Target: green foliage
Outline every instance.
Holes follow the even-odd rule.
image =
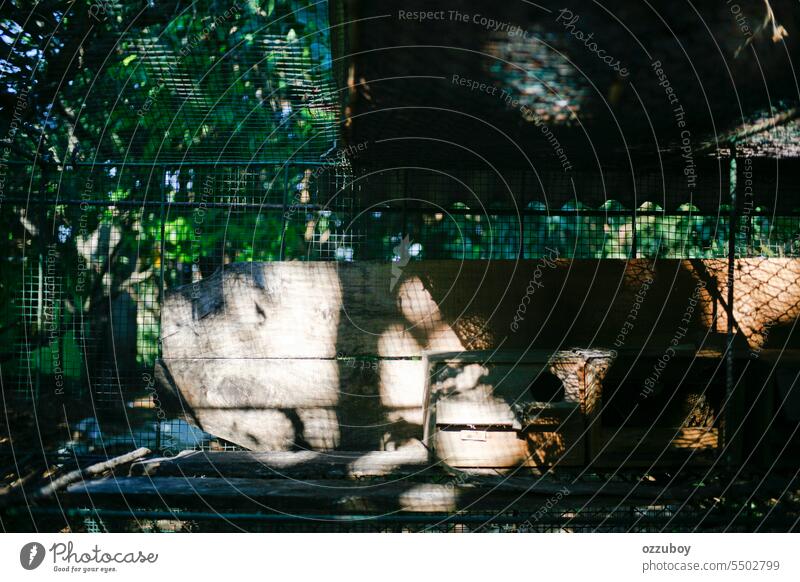
[[[38,2],[18,1],[15,12],[0,18],[0,47],[8,58],[0,58],[4,86],[0,130],[5,135],[19,93],[29,89],[32,98],[23,110],[24,122],[15,138],[16,154],[30,158],[44,151],[55,161],[156,160],[226,159],[247,160],[316,159],[331,146],[337,130],[339,100],[332,77],[326,2],[310,4],[298,0],[265,2],[201,0],[188,6],[172,0],[142,9],[141,2],[98,3],[85,0],[70,3],[48,0]]]
[[[326,4],[289,0],[200,1],[189,5],[172,0],[144,6],[139,2],[100,3],[89,0],[11,0],[12,9],[0,15],[0,135],[11,135],[11,159],[36,161],[9,173],[3,195],[32,202],[0,204],[1,248],[4,264],[0,287],[0,340],[11,357],[2,374],[54,377],[53,362],[60,355],[74,371],[83,369],[83,335],[94,343],[85,349],[102,353],[111,342],[128,347],[123,360],[134,354],[136,366],[151,366],[158,351],[158,324],[162,289],[188,283],[231,261],[277,261],[283,251],[286,258],[307,256],[305,211],[285,225],[279,212],[209,206],[199,222],[200,188],[190,189],[192,169],[180,176],[160,166],[147,167],[147,162],[242,161],[316,161],[333,146],[338,124],[338,98],[333,81]],[[255,203],[268,194],[272,202],[290,199],[296,182],[279,180],[267,190],[241,193],[227,171],[213,168],[220,177],[204,195],[210,202]],[[42,307],[48,244],[57,257],[54,344],[47,339]],[[315,217],[317,235],[326,231],[330,217]],[[116,308],[121,319],[113,327],[108,320]],[[107,202],[103,204],[67,204],[66,200]],[[119,165],[87,167],[112,160]],[[81,378],[70,374],[66,379],[80,384]]]
[[[354,231],[365,237],[352,244],[331,237],[348,225],[335,211],[281,208],[315,201],[294,162],[317,163],[338,136],[339,96],[334,86],[326,4],[287,0],[243,0],[233,12],[231,2],[206,0],[188,5],[169,0],[150,5],[125,0],[105,7],[100,19],[86,17],[101,4],[87,0],[12,0],[13,10],[0,15],[1,135],[10,135],[13,157],[34,162],[14,169],[4,187],[9,201],[0,205],[0,251],[4,258],[0,284],[0,341],[8,357],[3,374],[53,376],[60,358],[67,382],[85,382],[85,336],[101,356],[110,344],[119,345],[123,358],[139,367],[151,367],[158,352],[159,314],[163,290],[189,284],[231,262],[318,258],[315,247],[334,249],[323,258],[393,260],[406,233],[417,246],[411,258],[495,259],[538,258],[557,248],[560,257],[625,259],[635,250],[638,257],[705,258],[726,256],[729,233],[726,207],[710,215],[687,203],[671,214],[646,201],[635,218],[620,202],[609,200],[599,210],[574,201],[556,210],[534,201],[517,217],[494,205],[487,210],[458,202],[436,213],[409,216],[378,210],[363,215]],[[795,257],[800,251],[800,218],[771,216],[759,208],[750,216],[742,217],[735,230],[739,254]],[[42,291],[50,248],[56,253],[58,292],[51,298]],[[268,162],[242,180],[224,164],[233,161]],[[57,327],[51,342],[41,305],[52,298]],[[438,194],[431,182],[417,196],[434,200]],[[134,319],[111,329],[109,314]],[[201,185],[203,171],[215,178],[207,191]],[[20,117],[16,133],[8,134],[16,111]],[[31,93],[21,109],[19,95]],[[128,369],[132,385],[140,380]],[[295,199],[301,190],[309,200]],[[75,204],[88,199],[99,204]]]
[[[718,214],[710,215],[687,203],[679,206],[676,213],[665,212],[658,204],[646,202],[638,208],[634,232],[631,211],[616,201],[610,200],[596,210],[579,203],[569,203],[559,210],[547,209],[542,202],[531,202],[522,218],[508,213],[485,216],[466,213],[469,208],[462,203],[452,204],[452,212],[426,215],[411,226],[411,239],[422,244],[422,252],[414,258],[489,259],[517,259],[521,255],[530,259],[549,255],[548,248],[557,250],[561,258],[590,259],[622,259],[631,257],[634,238],[638,258],[724,258],[728,256],[729,209],[723,204]],[[740,217],[736,228],[737,256],[796,256],[800,250],[800,216],[768,217],[758,208],[758,214]],[[391,258],[391,249],[400,242],[401,222],[383,216],[365,218],[370,238],[382,241],[382,252],[377,257],[373,249],[365,249],[362,258]]]

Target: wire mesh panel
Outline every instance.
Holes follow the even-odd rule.
[[[30,204],[22,192],[28,173],[22,170],[13,201],[1,208],[8,228],[3,287],[8,300],[4,305],[4,396],[40,405],[57,402],[67,410],[69,433],[60,438],[71,454],[110,453],[139,446],[173,450],[218,445],[211,436],[163,411],[152,370],[160,348],[160,308],[164,293],[177,286],[194,283],[233,262],[288,260],[334,260],[356,243],[344,230],[352,201],[347,192],[348,167],[339,161],[314,165],[153,166],[127,168],[123,165],[81,166],[48,169],[43,190],[32,191]]]
[[[327,3],[274,3],[265,9],[243,2],[203,2],[179,10],[167,18],[150,20],[137,14],[118,15],[118,20],[102,20],[110,29],[83,48],[83,67],[62,91],[70,106],[81,112],[76,121],[81,133],[99,135],[90,149],[59,142],[57,152],[71,152],[62,158],[97,163],[110,159],[139,164],[146,160],[171,161],[281,161],[287,159],[319,159],[336,137],[340,97],[333,82]]]
[[[309,260],[397,262],[430,259],[481,260],[549,257],[602,259],[727,257],[730,239],[738,256],[796,256],[800,250],[800,216],[767,212],[760,207],[737,211],[735,233],[730,233],[730,206],[720,205],[715,213],[686,202],[667,209],[647,200],[636,207],[614,200],[583,202],[574,183],[516,171],[502,176],[466,169],[448,171],[408,168],[381,172],[353,168],[349,158],[334,151],[316,163],[253,164],[193,163],[142,166],[118,164],[55,166],[39,169],[21,165],[2,210],[9,234],[5,250],[4,305],[4,395],[40,404],[53,397],[69,409],[69,450],[80,453],[109,452],[139,446],[178,449],[226,445],[162,409],[152,370],[160,349],[160,307],[165,293],[176,287],[196,283],[235,262]]]
[[[76,486],[63,489],[65,508],[42,504],[27,514],[35,522],[78,531],[278,531],[551,532],[797,529],[797,496],[729,495],[715,467],[728,443],[733,382],[744,384],[744,398],[759,400],[758,419],[739,425],[768,441],[753,449],[771,451],[799,422],[783,403],[798,382],[790,361],[767,379],[740,370],[794,332],[796,270],[774,261],[767,267],[691,259],[800,258],[799,160],[778,158],[776,141],[759,153],[758,134],[714,146],[698,131],[688,162],[675,140],[673,116],[660,116],[650,137],[613,72],[600,71],[609,99],[596,102],[574,65],[546,46],[507,32],[467,36],[464,48],[446,31],[407,26],[387,34],[395,19],[362,2],[164,2],[102,4],[105,18],[86,24],[80,3],[51,8],[57,31],[0,18],[4,94],[0,162],[0,393],[4,410],[0,446],[14,457],[13,480],[25,480],[15,455],[61,470],[145,447],[167,457],[186,450],[223,450],[229,472],[196,471],[163,500],[173,476],[130,465],[120,488],[92,499]],[[508,459],[526,446],[526,477],[542,472],[559,479],[570,470],[535,458],[537,431],[580,449],[572,460],[590,484],[656,481],[690,491],[687,503],[565,498],[539,500],[530,488],[503,507],[456,502],[483,485],[455,472],[494,478],[513,462],[455,463],[434,445],[430,451],[449,468],[435,475],[422,428],[430,399],[420,367],[430,351],[531,346],[548,352],[573,346],[615,347],[616,368],[595,381],[604,416],[589,416],[589,367],[575,368],[582,382],[576,402],[566,402],[567,384],[523,377],[520,388],[541,403],[561,400],[582,413],[574,427],[554,413],[546,431],[531,430],[540,413],[517,426],[459,424],[445,436],[471,443],[497,438]],[[356,453],[345,470],[327,463],[324,475],[346,489],[373,452],[404,454],[415,447],[425,455],[412,463],[398,462],[364,486],[374,490],[413,470],[414,476],[385,498],[386,515],[367,497],[296,496],[317,451]],[[664,299],[656,319],[627,336],[650,287],[678,295],[702,281],[704,312],[700,316],[698,284],[670,345],[694,358],[663,373],[652,354],[626,360],[625,351],[656,351],[677,303]],[[221,489],[237,477],[288,490],[286,505],[248,511],[244,492]],[[266,474],[256,453],[277,451],[303,476]],[[485,58],[478,87],[502,91],[500,100],[455,82]],[[669,288],[653,284],[659,259],[681,259]],[[435,485],[442,503],[412,509],[406,498]],[[774,121],[787,152],[796,126],[796,111]],[[524,296],[498,307],[521,280],[514,262],[528,260]],[[529,309],[544,265],[552,266],[554,283]],[[541,38],[566,49],[569,35],[538,22]],[[625,121],[619,135],[600,122],[607,104]],[[202,480],[222,504],[215,508],[193,488]],[[662,85],[653,83],[641,94],[654,104],[663,101]],[[790,458],[797,445],[794,431],[775,458]],[[748,329],[751,296],[765,313]],[[223,289],[207,314],[197,299]],[[693,462],[714,462],[709,472],[690,474]],[[692,497],[713,478],[714,496]],[[645,401],[642,387],[649,381],[658,393]],[[1,517],[25,520],[22,507]],[[384,45],[390,39],[408,39],[408,47]],[[621,312],[618,298],[634,305]]]
[[[664,179],[659,172],[641,172],[632,183],[625,172],[583,175],[568,180],[563,175],[512,170],[501,172],[416,167],[390,170],[360,169],[353,180],[360,188],[359,209],[348,229],[370,241],[358,259],[398,260],[397,245],[409,247],[409,259],[510,259],[549,256],[582,259],[666,258],[723,258],[728,256],[731,216],[729,182],[721,180],[712,188],[713,180],[708,179],[703,195],[678,195],[679,186]],[[737,256],[793,256],[797,249],[798,231],[797,218],[792,211],[771,212],[751,201],[770,197],[771,171],[748,178],[747,189],[759,192],[750,196],[750,204],[739,196],[734,219],[737,225],[733,236]],[[789,188],[777,198],[781,200],[791,196]]]
[[[267,512],[205,512],[170,508],[159,510],[142,507],[120,510],[92,507],[71,508],[65,512],[51,512],[50,519],[77,532],[246,532],[417,533],[618,533],[719,532],[796,531],[796,505],[784,516],[771,515],[768,506],[757,504],[747,508],[725,507],[709,507],[702,503],[612,504],[597,502],[591,505],[562,502],[547,508],[545,501],[541,510],[535,512],[511,510],[492,512],[472,510],[455,513],[399,513],[384,515],[293,515]]]
[[[152,372],[160,350],[160,313],[164,295],[176,286],[194,283],[233,262],[351,258],[357,241],[343,231],[354,201],[346,184],[351,173],[347,152],[337,148],[341,94],[335,86],[331,42],[343,34],[330,28],[327,2],[258,4],[209,0],[190,5],[91,5],[88,20],[80,4],[55,14],[59,29],[42,38],[24,33],[10,20],[3,20],[4,39],[18,37],[2,67],[12,75],[3,83],[21,111],[47,119],[46,135],[36,136],[35,123],[16,124],[12,133],[3,118],[3,135],[13,137],[16,162],[3,182],[0,212],[7,237],[3,241],[3,395],[24,400],[34,418],[47,414],[53,426],[66,425],[56,439],[71,454],[108,454],[137,446],[174,450],[219,444],[211,436],[166,412]],[[51,88],[49,75],[34,74],[42,58],[65,81]],[[35,440],[23,439],[24,447],[36,448]],[[37,78],[36,92],[27,79]],[[53,96],[54,107],[42,105]]]

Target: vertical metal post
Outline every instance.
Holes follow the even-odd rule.
[[[36,369],[33,395],[34,407],[38,402],[41,384],[42,350],[44,343],[43,306],[44,294],[44,285],[43,256],[40,248],[37,254],[37,280],[38,284],[37,295],[37,314],[36,340],[34,344],[36,347],[35,369]],[[42,229],[39,234],[43,237],[43,228],[44,224],[42,221]]]
[[[46,244],[46,232],[48,201],[47,192],[48,169],[49,159],[45,154],[41,160],[41,173],[39,183],[39,194],[35,203],[38,203],[37,214],[39,233],[39,238],[35,245],[37,252],[38,287],[37,294],[37,338],[35,343],[36,347],[36,368],[35,387],[33,396],[34,406],[38,405],[42,381],[42,375],[41,371],[43,366],[42,353],[44,346],[47,345],[43,315],[43,311],[45,296],[45,278],[44,259]],[[31,172],[35,172],[36,166],[34,163],[31,167]],[[53,310],[53,317],[56,317],[55,310]]]
[[[166,216],[165,212],[166,198],[166,166],[161,166],[160,170],[157,174],[159,177],[159,204],[160,240],[159,283],[159,328],[157,350],[157,356],[160,360],[163,354],[161,316],[165,299],[165,228]],[[156,416],[155,445],[155,449],[161,452],[161,420]]]
[[[289,181],[288,176],[288,165],[285,165],[283,175],[282,203],[281,234],[279,252],[279,261],[285,261],[285,243],[286,231],[288,227],[287,221],[288,203],[289,194],[288,189],[288,185]]]
[[[525,256],[524,254],[525,240],[526,242],[525,231],[526,205],[525,203],[526,199],[525,195],[526,177],[526,173],[524,169],[521,173],[520,192],[520,209],[521,207],[520,216],[520,237],[518,253],[518,260],[523,260]]]
[[[752,236],[753,224],[752,209],[748,210],[747,219],[746,242],[746,257],[752,256]]]
[[[165,185],[166,177],[166,166],[161,166],[159,191],[160,201],[159,205],[160,209],[160,262],[159,269],[160,301],[163,306],[165,287],[165,219],[166,189]],[[159,358],[161,355],[161,341],[159,341]],[[161,334],[159,329],[159,339]]]
[[[732,448],[732,436],[737,418],[737,404],[734,397],[734,387],[735,383],[734,372],[735,359],[734,350],[734,319],[733,315],[734,293],[735,258],[737,190],[737,164],[735,143],[731,143],[730,149],[729,172],[729,200],[730,204],[729,218],[727,279],[726,340],[726,368],[725,415],[722,429],[723,433],[722,443],[726,451],[726,461],[733,462],[736,456],[735,452]]]
[[[403,181],[403,199],[402,216],[401,218],[402,222],[400,242],[403,246],[405,238],[408,234],[408,213],[407,209],[408,203],[408,170],[404,170]],[[404,252],[409,252],[406,248]]]

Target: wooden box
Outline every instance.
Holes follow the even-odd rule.
[[[592,468],[601,469],[671,467],[682,467],[686,465],[709,465],[718,461],[721,437],[719,428],[705,417],[716,415],[711,404],[711,395],[715,390],[719,393],[724,392],[724,368],[720,366],[723,353],[712,349],[697,350],[693,344],[675,346],[672,353],[673,363],[659,378],[663,385],[657,395],[646,401],[636,399],[663,351],[656,349],[622,351],[618,356],[619,373],[605,377],[607,401],[611,403],[624,399],[627,407],[605,418],[613,418],[598,432],[589,452]],[[694,392],[686,388],[693,383],[697,384],[695,392],[705,396],[697,410],[693,410],[693,404],[685,399]],[[643,415],[631,421],[633,410]],[[623,381],[628,391],[619,391]],[[688,424],[684,418],[693,420],[695,424]],[[643,409],[643,404],[647,404],[649,409]],[[625,419],[619,424],[620,416]]]
[[[577,466],[585,463],[588,439],[594,427],[590,421],[600,401],[600,380],[611,359],[610,353],[594,350],[570,350],[557,352],[486,351],[454,353],[430,353],[425,355],[426,384],[424,441],[437,459],[457,468],[492,468],[503,469],[521,466],[549,467],[556,466]]]

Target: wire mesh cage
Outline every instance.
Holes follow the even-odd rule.
[[[590,123],[607,113],[603,107],[588,107],[592,93],[573,65],[578,62],[597,68],[594,56],[579,53],[569,67],[550,49],[519,35],[469,31],[463,49],[430,46],[431,27],[407,27],[391,38],[383,6],[344,2],[202,2],[186,5],[169,0],[159,5],[91,3],[91,26],[70,12],[65,32],[34,35],[7,19],[0,19],[0,36],[15,40],[0,68],[8,77],[0,131],[10,148],[0,151],[0,265],[0,376],[7,440],[12,455],[80,466],[142,447],[167,457],[186,450],[240,452],[243,446],[206,431],[188,409],[180,413],[156,379],[167,335],[163,326],[170,297],[198,294],[205,285],[262,263],[318,262],[327,267],[383,265],[390,274],[412,262],[513,262],[557,258],[572,263],[713,259],[800,258],[800,207],[797,202],[796,109],[764,133],[699,145],[689,166],[671,141],[650,157],[595,130],[601,150],[583,142],[577,114]],[[690,503],[550,503],[535,511],[463,511],[374,515],[318,515],[157,504],[150,489],[148,503],[118,508],[112,495],[93,504],[36,508],[37,520],[76,531],[647,531],[797,529],[797,498],[737,499],[720,507],[712,497]],[[668,408],[674,425],[718,434],[726,389],[720,357],[689,366],[694,378],[673,367],[674,395],[640,404],[641,375],[609,376],[603,429],[637,436]],[[401,414],[390,418],[382,402],[360,413],[361,397],[374,398],[385,360],[420,362],[420,356],[378,354],[381,340],[403,342],[384,328],[364,343],[373,352],[324,354],[343,397],[337,409],[323,412],[353,433],[337,442],[387,445],[385,425],[400,425],[398,443],[422,425]],[[386,281],[367,277],[352,286],[362,301],[382,301],[392,308],[425,295],[423,285],[386,290]],[[453,73],[483,75],[487,84],[516,99],[517,105],[454,88]],[[733,311],[733,300],[717,291],[706,336],[720,340],[719,310]],[[530,30],[567,52],[567,34],[535,18]],[[786,295],[791,282],[764,291],[758,281],[751,288],[771,301]],[[799,426],[784,408],[772,433]],[[595,78],[619,93],[617,76],[604,68]],[[417,42],[404,53],[387,52],[392,38]],[[656,120],[659,132],[674,138],[673,117]],[[660,86],[652,83],[645,96],[650,104],[664,99]],[[797,379],[783,378],[768,390],[790,392]],[[647,126],[634,116],[625,119],[640,139]],[[696,88],[682,83],[683,94],[700,103]],[[477,335],[464,345],[469,350],[485,349]],[[775,499],[788,503],[789,510],[772,513]],[[431,60],[434,75],[413,75]],[[427,475],[407,484],[409,490],[432,479]],[[293,448],[314,448],[305,439]],[[654,365],[650,354],[639,368]],[[523,68],[537,62],[536,75]]]
[[[348,157],[332,155],[316,164],[158,164],[128,167],[121,163],[36,169],[21,165],[2,210],[8,227],[4,284],[5,336],[4,395],[42,404],[52,398],[86,412],[81,418],[71,417],[70,452],[110,452],[135,446],[192,448],[226,446],[182,420],[169,418],[159,406],[152,370],[160,348],[160,308],[164,294],[175,287],[195,284],[231,263],[259,261],[358,261],[532,259],[552,253],[570,259],[682,258],[725,258],[731,238],[729,207],[713,213],[675,197],[665,208],[651,200],[635,205],[607,199],[583,186],[597,182],[587,175],[579,181],[515,171],[492,177],[483,171],[418,168],[378,171],[353,167]],[[737,256],[799,256],[800,217],[754,209],[736,215],[735,249]],[[623,178],[606,176],[606,187],[613,191]],[[32,182],[38,186],[29,196],[23,194]]]

